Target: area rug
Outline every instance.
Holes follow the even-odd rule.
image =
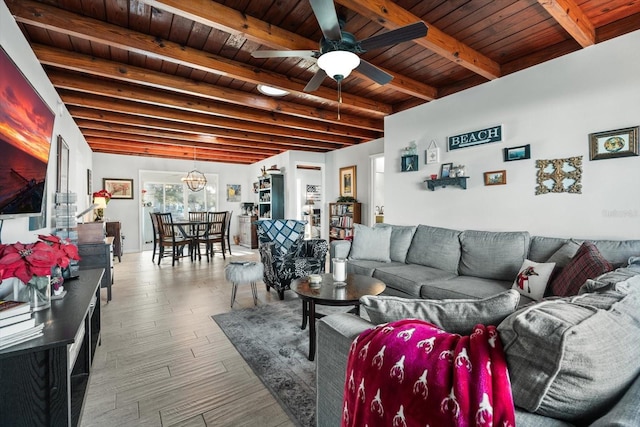
[[[301,331],[302,310],[301,301],[290,292],[286,292],[284,301],[276,301],[253,308],[238,310],[212,316],[213,320],[218,324],[254,372],[258,376],[294,422],[301,427],[315,427],[315,362],[307,360],[309,344],[308,328]],[[318,306],[318,311],[325,314],[346,311],[351,307],[334,307]]]

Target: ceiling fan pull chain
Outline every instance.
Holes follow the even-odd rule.
[[[341,85],[341,80],[338,80],[338,114],[337,119],[339,120],[341,119],[340,112],[340,107],[342,102]]]

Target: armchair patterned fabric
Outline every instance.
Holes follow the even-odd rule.
[[[326,254],[328,250],[328,244],[326,240],[320,239],[303,240],[306,221],[280,219],[276,220],[260,220],[256,222],[259,245],[259,251],[261,260],[264,265],[264,280],[268,292],[271,286],[277,291],[280,299],[284,299],[284,291],[288,289],[292,280],[312,274],[321,274],[325,272]]]

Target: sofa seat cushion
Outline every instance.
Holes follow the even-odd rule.
[[[420,292],[420,297],[428,299],[435,299],[486,298],[508,290],[512,287],[513,281],[499,281],[468,276],[456,276],[442,280],[434,280],[424,285]],[[529,298],[521,295],[521,298],[526,302],[533,301]]]
[[[374,270],[373,277],[382,281],[387,287],[401,291],[415,298],[421,297],[420,292],[421,288],[424,284],[434,280],[440,280],[456,276],[452,273],[434,268],[413,264],[402,264],[400,265],[386,264]]]
[[[513,289],[485,299],[453,299],[435,300],[402,298],[390,296],[366,296],[360,298],[361,306],[365,308],[372,323],[377,324],[387,323],[409,318],[421,319],[431,323],[448,332],[464,335],[468,335],[472,333],[475,326],[479,324],[496,326],[517,309],[520,297],[518,292]]]
[[[373,276],[374,271],[378,268],[385,266],[406,266],[406,264],[398,262],[394,262],[386,263],[378,261],[364,260],[355,260],[349,259],[347,262],[347,273],[358,274],[368,276]]]
[[[613,406],[640,372],[640,366],[637,361],[640,338],[640,291],[622,292],[611,290],[571,297],[550,299],[523,308],[506,318],[498,328],[507,358],[515,404],[531,412],[582,424],[587,424]]]
[[[458,273],[462,275],[505,281],[513,281],[523,263],[527,257],[530,243],[530,236],[528,232],[495,232],[466,230],[460,235],[461,255]]]
[[[424,225],[419,225],[415,232],[405,261],[410,264],[417,264],[438,269],[452,273],[457,274],[460,257],[460,246],[459,237],[462,232],[455,230]]]

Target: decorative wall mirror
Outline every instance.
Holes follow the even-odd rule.
[[[551,193],[560,193],[565,192],[577,194],[581,194],[582,156],[561,159],[543,160],[536,160],[537,176],[537,180],[536,195]]]

